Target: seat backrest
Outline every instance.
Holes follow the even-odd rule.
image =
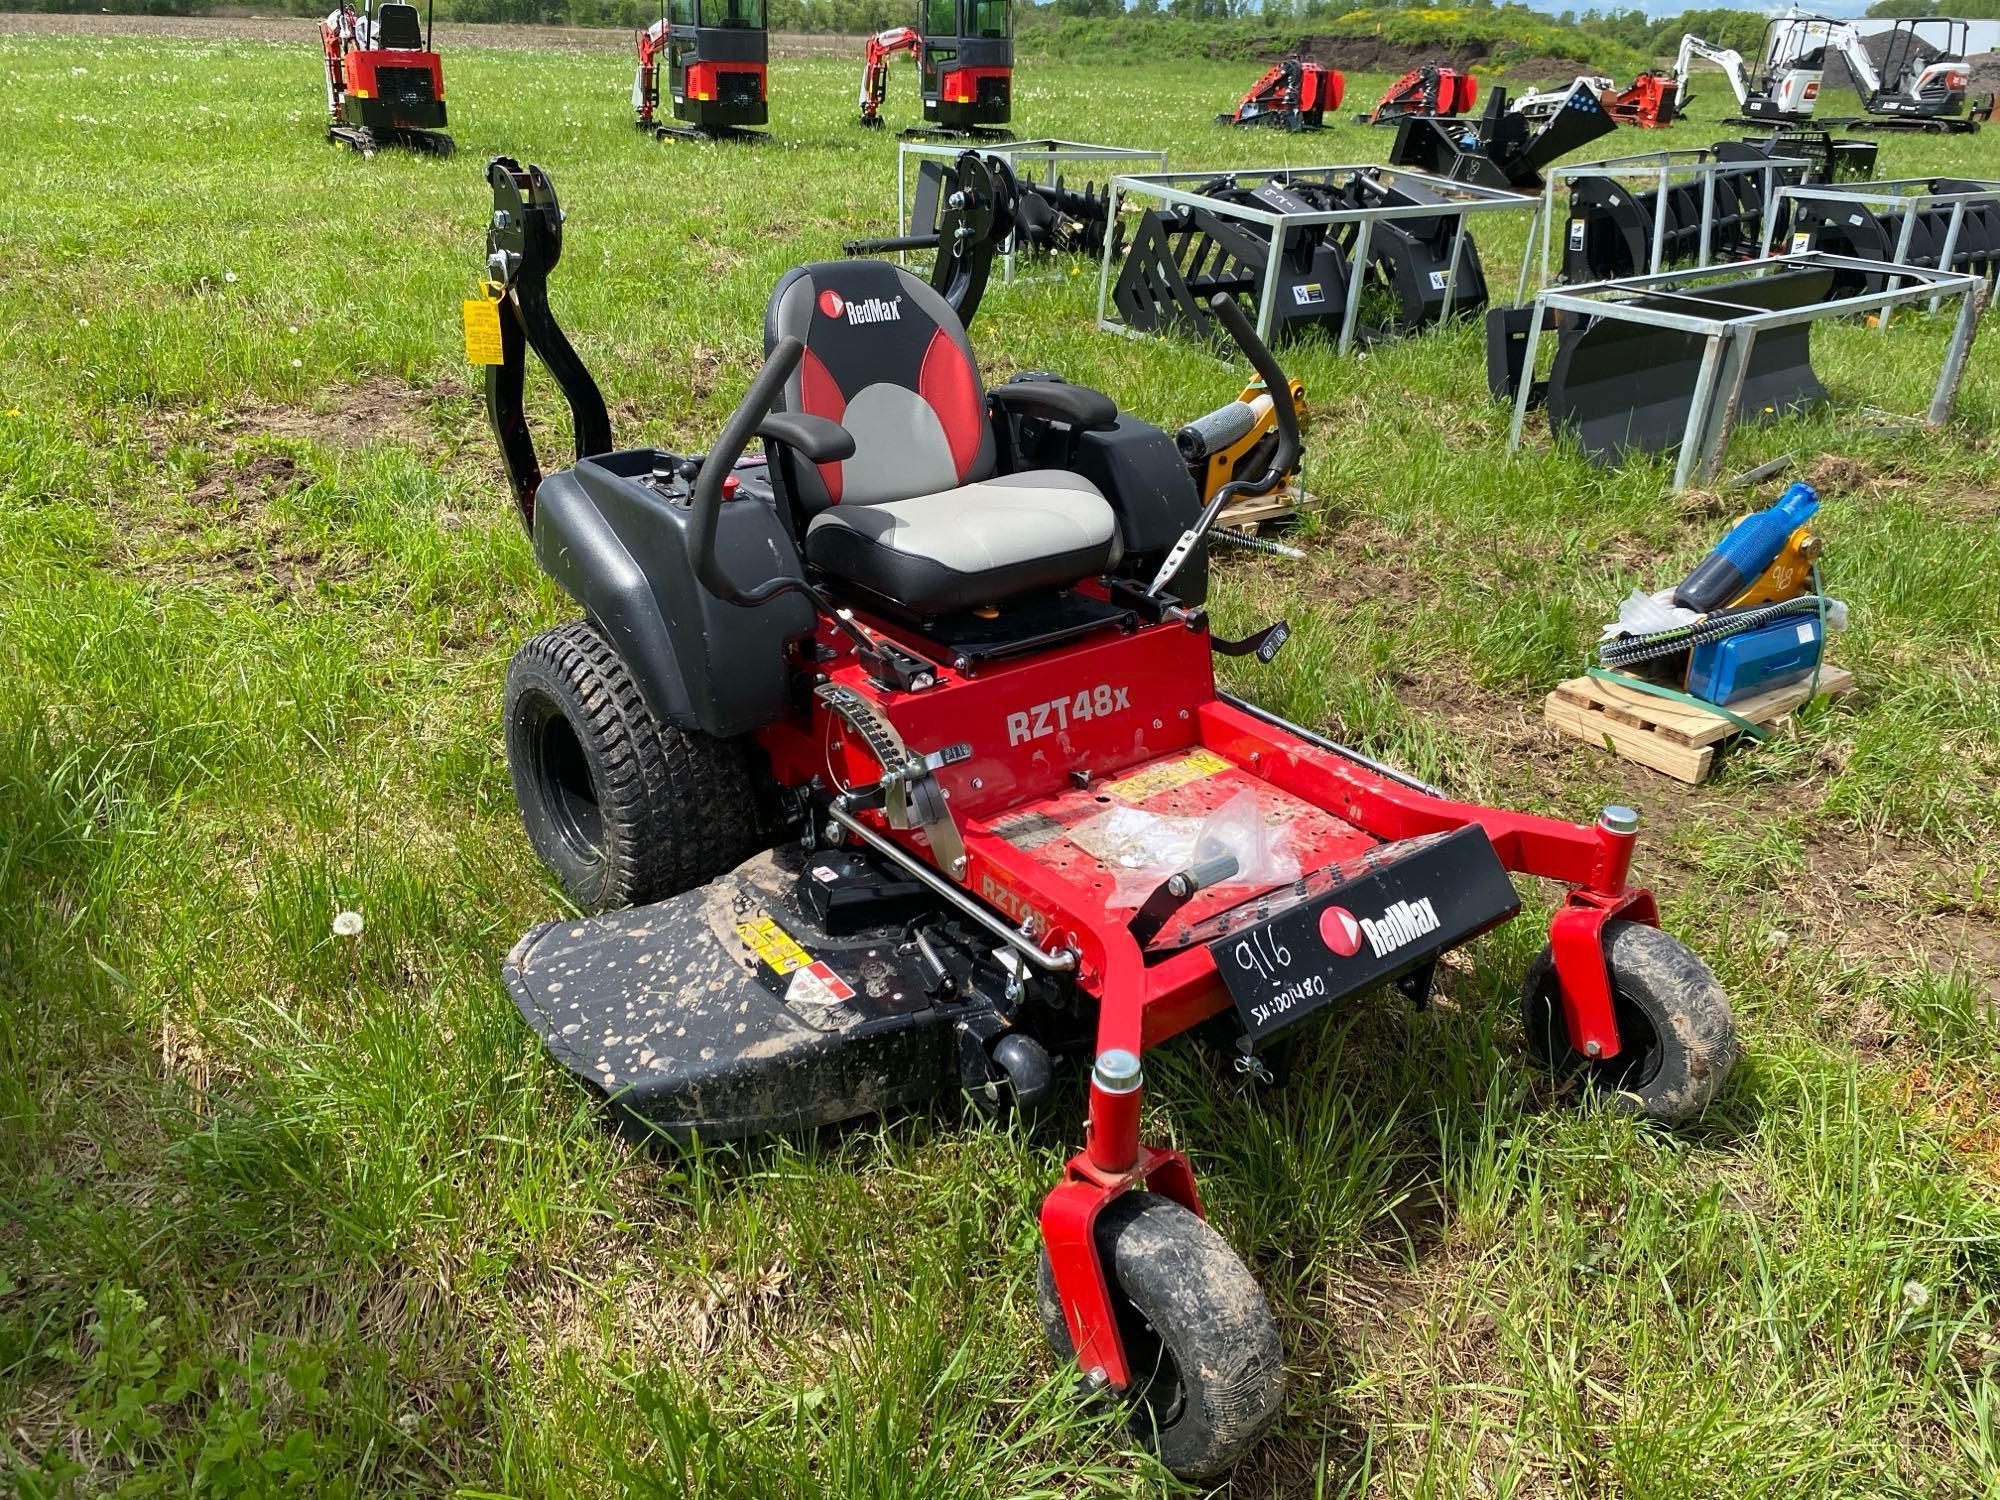
[[[782,409],[825,417],[844,425],[855,438],[856,454],[843,462],[792,466],[786,477],[796,502],[808,513],[836,504],[866,504],[910,498],[989,478],[995,469],[995,445],[977,367],[960,319],[932,287],[889,262],[857,259],[813,264],[789,271],[773,292],[766,315],[766,352],[788,335],[805,344],[805,355],[781,396]]]
[[[404,3],[380,4],[375,11],[376,46],[383,49],[406,50],[424,50],[423,30],[419,13],[415,5]]]

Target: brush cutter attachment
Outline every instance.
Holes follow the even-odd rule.
[[[1173,329],[1223,345],[1227,338],[1212,322],[1208,304],[1220,293],[1256,307],[1273,254],[1280,260],[1271,338],[1276,344],[1316,330],[1336,338],[1346,317],[1358,223],[1293,228],[1275,250],[1271,230],[1256,222],[1228,217],[1223,205],[1239,206],[1268,213],[1302,213],[1439,204],[1436,218],[1378,219],[1372,227],[1363,287],[1362,336],[1377,339],[1403,334],[1485,306],[1487,290],[1476,247],[1466,234],[1449,308],[1444,295],[1462,216],[1449,211],[1448,201],[1419,184],[1357,171],[1340,181],[1277,180],[1252,189],[1223,176],[1195,190],[1219,206],[1145,210],[1110,295],[1126,327],[1147,331]]]
[[[2000,189],[1989,182],[1940,178],[1927,183],[1929,195],[1971,195],[1960,204],[1924,202],[1892,207],[1848,197],[1799,197],[1794,204],[1791,251],[1814,251],[1872,261],[1973,274],[1993,285],[2000,274]],[[1875,292],[1887,285],[1887,273],[1844,269],[1838,285],[1842,291]],[[1857,184],[1855,191],[1866,191],[1868,184]]]
[[[1527,193],[1542,191],[1542,171],[1556,160],[1615,130],[1614,122],[1587,81],[1579,80],[1549,118],[1538,125],[1508,108],[1506,90],[1495,87],[1489,95],[1487,110],[1478,122],[1459,122],[1422,114],[1401,117],[1389,163],[1485,187]]]
[[[1678,447],[1688,429],[1690,412],[1704,395],[1701,374],[1709,340],[1700,334],[1620,319],[1557,312],[1550,323],[1558,338],[1549,380],[1533,385],[1531,403],[1546,404],[1552,430],[1572,432],[1589,457],[1613,465],[1630,452],[1663,452]],[[1810,362],[1810,322],[1762,332],[1753,343],[1738,410],[1739,420],[1764,420],[1824,403],[1829,397]],[[1644,308],[1718,319],[1750,312],[1787,310],[1827,300],[1835,278],[1830,268],[1814,266],[1625,300]],[[1496,399],[1514,400],[1521,381],[1532,378],[1524,363],[1534,312],[1533,307],[1489,311],[1487,326],[1489,385]]]
[[[1387,90],[1372,109],[1357,116],[1358,122],[1373,125],[1392,125],[1407,114],[1446,118],[1467,114],[1477,100],[1477,80],[1470,74],[1440,65],[1423,65],[1408,72]]]
[[[1323,129],[1325,112],[1338,109],[1344,93],[1344,75],[1314,61],[1291,55],[1272,67],[1247,90],[1234,111],[1215,116],[1218,124],[1263,125],[1294,132]]]

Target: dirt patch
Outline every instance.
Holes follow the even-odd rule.
[[[323,584],[339,582],[358,573],[358,563],[297,539],[294,528],[272,514],[273,505],[306,490],[318,477],[290,454],[256,451],[244,461],[224,461],[185,498],[145,512],[128,512],[120,517],[118,551],[122,570],[130,576],[159,582],[194,583],[210,589],[291,599],[313,595]]]
[[[113,14],[49,14],[30,12],[0,12],[0,35],[135,36],[226,42],[251,41],[290,45],[314,38],[317,23],[314,17],[222,16],[161,16]],[[521,50],[611,51],[625,53],[632,51],[632,32],[628,29],[473,23],[439,21],[434,40],[441,53],[456,47],[480,47]],[[860,56],[861,38],[838,35],[772,33],[769,40],[772,57]]]

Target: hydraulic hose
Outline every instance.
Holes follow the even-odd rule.
[[[1622,637],[1601,644],[1599,658],[1606,666],[1621,667],[1673,654],[1715,640],[1751,630],[1793,614],[1824,613],[1824,600],[1817,592],[1790,599],[1733,611],[1712,613],[1693,623],[1658,632]]]

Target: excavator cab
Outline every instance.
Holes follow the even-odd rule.
[[[1812,116],[1821,90],[1833,23],[1825,18],[1794,13],[1772,19],[1767,25],[1760,53],[1759,74],[1755,86],[1743,100],[1743,115],[1751,119],[1802,119]]]
[[[860,124],[879,128],[890,61],[897,53],[910,53],[917,63],[925,129],[904,131],[904,135],[1003,136],[1011,114],[1012,0],[919,0],[918,27],[891,28],[867,38],[860,102]]]
[[[1006,126],[1011,114],[1012,0],[921,0],[920,94],[926,123],[943,131],[970,131]]]
[[[1964,20],[1933,16],[1898,19],[1889,33],[1874,89],[1862,88],[1864,110],[1873,115],[1937,118],[1958,115],[1965,105],[1970,73],[1965,61],[1970,28]]]
[[[670,0],[662,17],[636,37],[637,63],[632,98],[636,125],[661,137],[716,139],[745,136],[746,128],[768,123],[766,0]],[[674,124],[659,119],[662,73]]]

